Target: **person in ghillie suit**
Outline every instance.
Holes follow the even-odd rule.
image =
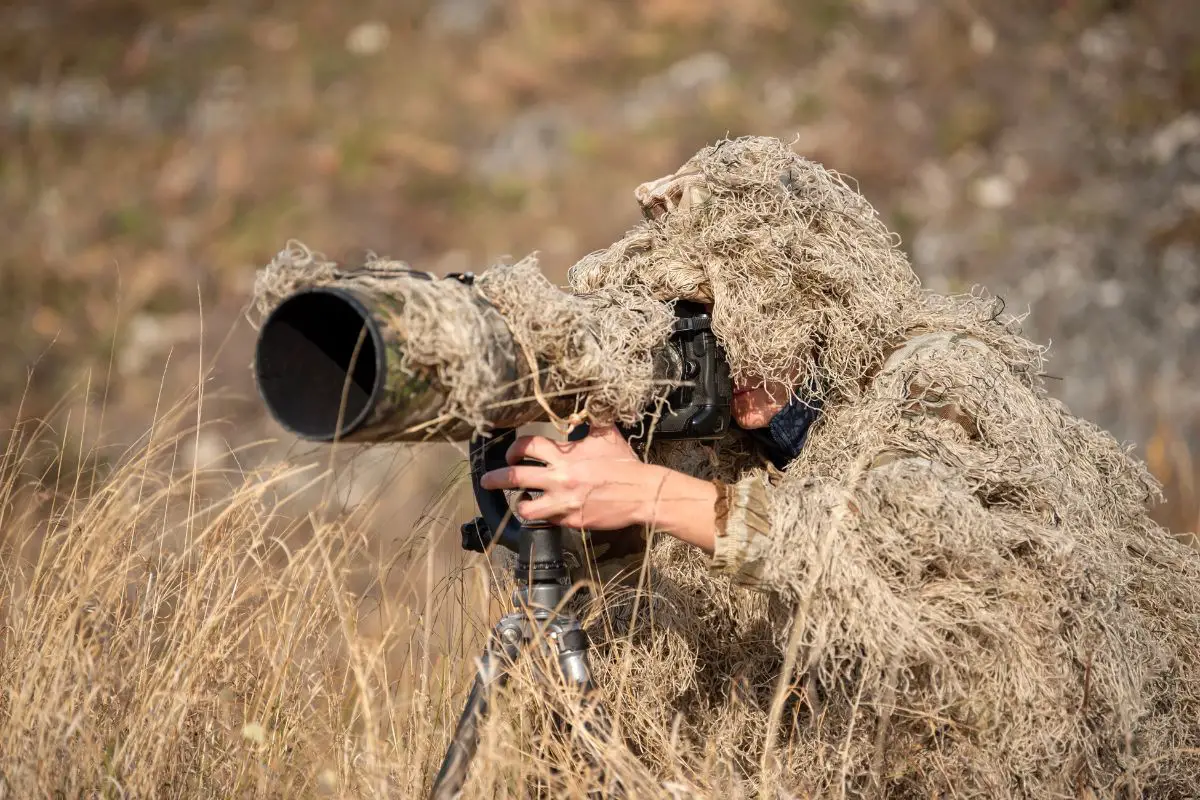
[[[591,614],[599,686],[622,719],[622,735],[636,757],[661,779],[733,796],[771,785],[801,796],[973,797],[1186,797],[1200,790],[1200,555],[1174,539],[1147,514],[1160,489],[1142,464],[1106,432],[1076,416],[1042,389],[1044,350],[1025,339],[993,298],[938,296],[924,291],[894,238],[865,199],[839,177],[771,138],[749,137],[705,147],[674,174],[637,188],[645,219],[616,244],[582,259],[569,271],[569,291],[583,300],[623,292],[667,303],[682,298],[707,303],[736,382],[734,431],[716,443],[662,442],[637,455],[614,428],[598,425],[578,444],[523,436],[508,455],[546,462],[489,473],[485,486],[542,490],[517,511],[586,531],[580,556],[607,581]]]
[[[636,189],[645,219],[619,241],[572,266],[564,293],[529,260],[491,266],[471,284],[393,278],[395,262],[374,260],[352,274],[298,246],[284,251],[260,274],[256,292],[260,313],[300,286],[342,281],[391,293],[405,364],[445,392],[437,417],[465,430],[484,430],[515,401],[590,422],[590,435],[574,443],[522,436],[508,452],[510,468],[488,473],[487,487],[542,492],[517,504],[519,515],[561,523],[572,533],[575,576],[587,586],[574,602],[590,628],[597,688],[618,727],[614,740],[588,744],[587,727],[572,729],[631,796],[1069,797],[1194,797],[1200,784],[1200,554],[1175,540],[1148,515],[1160,487],[1128,449],[1048,395],[1042,384],[1044,350],[1027,340],[994,298],[928,294],[871,205],[842,179],[772,138],[748,137],[706,146],[675,173]],[[666,340],[680,298],[707,304],[735,380],[734,428],[719,442],[653,442],[637,453],[613,424],[635,425],[667,390],[654,380],[653,353]],[[565,750],[550,712],[575,713],[574,700],[535,681],[526,658],[491,707],[463,796],[499,796],[536,779],[569,787],[595,781],[595,766]],[[513,362],[532,365],[521,381],[498,380]],[[498,328],[510,334],[512,347],[496,345]]]

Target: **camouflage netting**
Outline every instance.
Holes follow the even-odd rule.
[[[570,272],[570,288],[586,303],[593,296],[711,301],[715,326],[737,375],[822,387],[824,406],[802,453],[781,472],[768,465],[739,433],[714,444],[659,443],[647,458],[734,487],[770,529],[726,536],[712,558],[659,532],[633,579],[597,588],[586,607],[601,692],[621,723],[622,742],[606,756],[635,794],[748,796],[774,787],[799,796],[990,797],[1191,796],[1200,780],[1200,557],[1151,521],[1147,512],[1159,489],[1142,464],[1110,436],[1049,397],[1040,383],[1044,353],[987,297],[938,297],[924,293],[893,238],[864,199],[841,179],[772,139],[747,138],[703,149],[676,174],[638,189],[648,219],[611,247],[582,259]],[[566,707],[564,697],[546,698],[523,671],[511,689],[516,696],[486,725],[482,748],[499,764],[532,750],[571,773],[588,774],[589,761],[536,745],[550,718],[530,708]],[[512,775],[486,765],[473,773],[468,796],[502,793]]]
[[[429,273],[416,273],[405,263],[371,257],[363,264],[347,269],[293,241],[256,277],[253,325],[258,325],[282,299],[299,290],[327,285],[385,296],[394,302],[379,304],[405,373],[431,374],[445,396],[441,429],[449,427],[448,420],[464,423],[467,430],[484,430],[506,417],[521,420],[562,414],[575,424],[583,420],[635,422],[669,388],[654,379],[653,353],[667,338],[674,318],[669,305],[652,299],[645,291],[601,289],[583,298],[559,290],[539,271],[535,257],[493,265],[470,286],[451,280],[429,280]],[[421,435],[436,435],[438,427],[427,427]]]

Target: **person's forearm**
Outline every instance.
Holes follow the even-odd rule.
[[[648,479],[646,483],[648,493],[640,521],[653,529],[664,531],[687,543],[694,545],[707,554],[712,554],[716,532],[716,512],[717,488],[711,483],[661,466],[647,465]]]

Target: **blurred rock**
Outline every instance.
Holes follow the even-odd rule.
[[[1188,112],[1157,131],[1150,140],[1149,151],[1154,160],[1161,164],[1168,164],[1186,146],[1190,144],[1200,142],[1200,114],[1193,112]]]
[[[979,179],[972,185],[972,196],[977,205],[986,209],[999,209],[1011,206],[1015,199],[1016,191],[1011,179],[1003,175],[996,174]]]
[[[995,50],[996,42],[996,34],[994,28],[985,20],[980,18],[973,21],[969,29],[969,41],[971,48],[977,55],[988,56]]]
[[[59,83],[42,85],[20,84],[10,89],[5,101],[0,107],[0,129],[33,127],[61,131],[85,129],[122,133],[146,134],[161,131],[169,119],[171,104],[167,97],[153,95],[148,89],[136,88],[120,94],[112,92],[103,80],[95,78],[68,78]]]
[[[5,109],[9,124],[30,125],[48,125],[52,127],[82,127],[106,120],[112,106],[112,95],[104,81],[97,78],[68,78],[56,84],[35,86],[27,84],[17,86],[10,90]]]
[[[472,159],[473,167],[484,176],[492,178],[517,175],[535,178],[544,174],[563,160],[568,154],[568,143],[577,123],[568,109],[560,106],[539,106],[519,114],[509,125]]]
[[[625,124],[632,128],[639,128],[675,109],[692,107],[700,100],[705,92],[725,82],[732,73],[731,64],[725,56],[715,52],[701,52],[674,63],[663,72],[644,79],[635,90],[626,95],[618,101],[618,114]]]
[[[1114,279],[1110,279],[1100,283],[1097,288],[1097,301],[1100,307],[1110,309],[1119,307],[1125,299],[1126,294],[1123,286],[1121,282]]]
[[[1088,59],[1103,62],[1114,62],[1127,54],[1130,47],[1128,33],[1125,27],[1114,19],[1087,30],[1081,35],[1078,44],[1080,52]]]
[[[348,52],[358,56],[371,56],[376,55],[386,50],[391,38],[391,32],[386,24],[376,21],[368,21],[355,26],[348,34],[345,41],[345,46]]]
[[[496,0],[435,0],[426,17],[426,23],[433,32],[463,35],[470,35],[478,33],[485,27],[497,6]]]

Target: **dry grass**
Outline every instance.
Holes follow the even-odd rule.
[[[445,549],[447,541],[457,545],[456,477],[425,508],[388,557],[381,557],[377,526],[368,512],[342,510],[330,448],[316,464],[250,470],[203,466],[188,445],[209,423],[195,396],[158,416],[144,438],[105,468],[93,452],[70,451],[93,419],[55,429],[35,419],[13,428],[0,468],[0,799],[44,797],[421,797],[427,792],[458,716],[480,647],[499,610],[487,561]],[[536,784],[550,797],[582,796],[602,782],[620,781],[638,797],[675,796],[620,746],[591,761],[579,759],[578,742],[548,734],[551,713],[579,710],[553,701],[544,707],[522,707],[486,726],[467,797],[484,786],[490,797],[527,797]],[[531,670],[521,669],[504,695],[529,697]],[[367,497],[356,508],[377,509],[379,497]],[[394,492],[396,475],[379,488]]]
[[[3,460],[0,517],[5,552],[0,563],[0,797],[416,796],[436,765],[448,723],[456,714],[444,685],[459,688],[465,676],[460,650],[473,646],[470,593],[461,574],[430,582],[419,603],[407,603],[406,592],[378,592],[384,581],[402,576],[413,584],[444,569],[420,555],[439,531],[436,507],[392,561],[375,566],[375,579],[362,583],[362,568],[376,559],[355,518],[322,519],[320,510],[295,518],[288,515],[289,495],[329,480],[327,470],[298,468],[245,473],[181,464],[183,446],[197,425],[193,403],[161,416],[141,444],[95,485],[63,479],[57,468],[31,477],[26,469],[54,434],[47,426],[29,425],[15,432]],[[459,603],[445,603],[447,591],[459,592]]]
[[[388,557],[381,557],[369,514],[339,508],[330,452],[317,464],[252,470],[202,466],[187,444],[210,423],[194,397],[159,415],[141,440],[101,471],[91,453],[73,449],[91,419],[54,429],[35,420],[15,427],[0,466],[0,797],[420,797],[427,791],[460,708],[476,652],[498,610],[482,558],[444,554],[446,540],[456,541],[453,485],[434,498]],[[618,779],[638,797],[708,797],[694,785],[738,797],[715,762],[704,762],[713,772],[665,782],[649,773],[623,746],[604,750],[600,772],[563,740],[545,736],[548,708],[529,708],[515,715],[520,737],[503,735],[514,716],[487,733],[471,786],[481,796],[526,797],[533,782],[549,787],[546,796],[585,796],[587,788]]]
[[[389,559],[381,559],[366,516],[306,499],[313,491],[332,498],[332,472],[325,464],[251,471],[201,467],[186,445],[207,423],[194,400],[159,415],[151,429],[104,474],[89,469],[89,453],[68,452],[87,420],[59,431],[33,422],[15,428],[0,465],[0,797],[422,797],[454,724],[486,622],[497,614],[481,559],[472,559],[473,571],[440,554],[439,542],[454,538],[452,492],[445,491],[426,509]],[[545,709],[530,709],[516,718],[529,738],[497,740],[492,730],[472,782],[497,797],[524,797],[532,781],[551,786],[549,796],[581,796],[602,777],[561,742],[528,733],[545,727]],[[604,781],[619,779],[638,796],[704,796],[654,779],[621,747],[606,752]],[[716,787],[721,779],[692,775],[693,782]],[[568,764],[566,773],[551,774],[551,763]]]

